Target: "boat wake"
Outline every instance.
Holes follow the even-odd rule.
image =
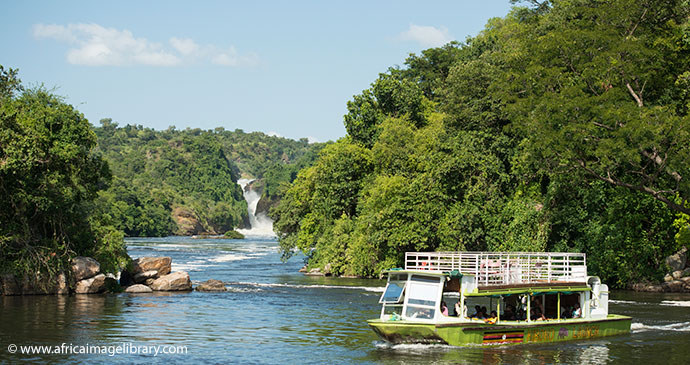
[[[361,290],[369,292],[383,292],[385,289],[385,287],[373,287],[353,286],[331,285],[321,285],[291,284],[269,283],[236,282],[231,282],[226,285],[249,286],[257,287],[282,288],[312,289],[334,289],[357,290]]]
[[[690,307],[690,301],[675,301],[665,300],[661,302],[660,305],[669,306],[689,307]]]
[[[445,344],[395,344],[383,341],[375,341],[374,346],[379,349],[398,351],[402,352],[411,353],[422,353],[430,351],[447,350],[456,349],[459,347]]]
[[[647,325],[640,323],[635,322],[631,326],[631,330],[633,333],[642,332],[653,330],[662,331],[690,332],[690,322],[675,323],[664,325]]]
[[[620,304],[640,305],[648,304],[649,303],[633,301],[623,300],[615,300],[609,299],[609,303]]]

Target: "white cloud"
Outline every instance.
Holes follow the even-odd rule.
[[[67,51],[67,61],[72,64],[94,66],[119,66],[138,65],[161,66],[174,66],[202,61],[224,66],[252,66],[258,64],[258,56],[252,53],[241,55],[232,47],[225,49],[212,45],[201,45],[188,38],[171,37],[166,45],[150,41],[144,38],[135,38],[130,31],[104,27],[97,24],[84,24],[52,25],[36,24],[33,28],[33,34],[35,38],[48,38],[69,44],[71,48]]]
[[[439,47],[453,40],[453,38],[449,33],[447,28],[442,26],[443,27],[438,28],[431,26],[422,26],[411,24],[408,30],[404,31],[399,35],[400,39],[407,41],[413,41],[417,42],[424,47]]]
[[[172,46],[179,52],[185,55],[192,54],[199,50],[199,45],[191,39],[185,38],[181,39],[181,38],[172,37],[169,41]]]
[[[214,50],[211,62],[218,65],[229,66],[255,66],[258,62],[258,57],[255,53],[250,53],[246,55],[239,55],[233,46],[228,49],[218,49]]]
[[[274,131],[270,131],[265,134],[272,137],[284,137],[278,133]]]

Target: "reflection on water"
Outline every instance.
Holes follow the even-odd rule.
[[[396,363],[417,364],[440,363],[544,363],[595,364],[611,362],[685,363],[690,355],[690,305],[690,296],[679,294],[646,294],[623,292],[612,292],[611,312],[633,316],[633,331],[630,335],[566,343],[490,347],[484,346],[455,347],[440,345],[391,345],[379,340],[364,322],[379,315],[378,299],[385,283],[379,280],[343,279],[304,276],[296,272],[304,264],[299,257],[281,264],[275,241],[263,239],[231,240],[196,240],[181,238],[129,240],[129,252],[134,258],[142,256],[172,256],[175,270],[192,267],[191,280],[198,282],[213,278],[227,282],[229,291],[217,293],[173,293],[6,297],[0,297],[0,363],[15,360],[80,363],[101,362],[139,363],[162,362],[227,363]],[[122,343],[141,345],[184,345],[189,349],[187,355],[122,355],[110,357],[106,355],[11,355],[6,351],[8,344],[57,345],[61,343],[111,345]]]

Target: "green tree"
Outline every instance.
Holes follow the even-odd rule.
[[[2,84],[3,96],[0,100],[0,227],[0,266],[3,271],[18,274],[36,273],[44,278],[66,269],[71,258],[78,255],[92,256],[101,261],[104,270],[113,271],[128,259],[120,233],[112,227],[103,224],[101,217],[94,215],[92,203],[98,191],[105,188],[111,177],[107,163],[94,152],[96,136],[84,116],[57,96],[41,88],[22,90],[14,72],[9,72],[8,80],[3,76]]]
[[[552,171],[564,171],[574,168],[581,169],[590,176],[610,184],[648,194],[676,211],[690,213],[687,202],[690,197],[689,168],[687,162],[690,157],[690,120],[687,114],[687,71],[690,60],[690,43],[687,36],[689,8],[683,1],[582,0],[578,1],[552,1],[521,21],[521,25],[526,30],[508,41],[516,50],[507,62],[508,73],[502,75],[494,90],[504,90],[503,98],[509,105],[508,110],[517,127],[531,138],[534,156],[545,161]]]

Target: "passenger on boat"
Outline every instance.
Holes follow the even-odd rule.
[[[545,320],[546,319],[543,314],[538,309],[532,308],[531,307],[530,314],[530,319],[533,321]]]
[[[573,309],[569,306],[566,307],[565,306],[561,312],[561,317],[562,319],[566,319],[571,318],[573,310],[571,310]]]
[[[500,318],[503,320],[514,320],[516,319],[515,314],[515,309],[513,305],[512,304],[508,304],[506,307],[506,308],[502,317]]]
[[[449,315],[448,310],[448,308],[444,300],[443,302],[442,300],[440,310],[441,308],[442,315],[447,316]]]
[[[497,312],[492,310],[490,316],[483,320],[487,323],[491,324],[495,324],[497,320]]]
[[[461,308],[461,304],[459,301],[455,303],[454,308],[454,316],[460,316],[463,312]]]
[[[572,312],[572,318],[581,318],[582,316],[582,312],[579,303],[575,303],[574,308]]]
[[[488,318],[487,309],[484,305],[482,308],[481,306],[481,312],[479,317],[477,318],[484,319]]]
[[[544,312],[544,308],[539,298],[535,298],[531,305],[532,308],[536,308],[538,313],[542,313]]]
[[[524,309],[522,308],[520,308],[517,313],[516,318],[518,320],[525,320],[526,318],[526,313]]]
[[[470,318],[481,318],[481,307],[479,305],[475,305],[475,313],[470,316]]]

